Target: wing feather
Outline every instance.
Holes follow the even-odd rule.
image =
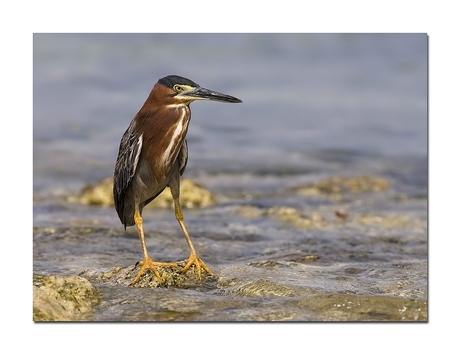
[[[185,170],[187,164],[188,158],[188,145],[186,140],[184,140],[178,156],[179,166],[180,175],[182,176]]]
[[[132,182],[138,163],[140,154],[142,150],[143,136],[136,134],[134,121],[132,122],[124,134],[120,142],[119,151],[114,173],[113,191],[115,207],[121,221],[125,224],[124,209],[124,201],[126,193]]]

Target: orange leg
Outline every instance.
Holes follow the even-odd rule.
[[[187,262],[185,266],[181,272],[183,273],[187,271],[192,265],[195,265],[199,279],[201,280],[201,267],[209,274],[214,277],[214,275],[210,269],[206,265],[199,257],[194,247],[185,225],[184,220],[179,201],[178,189],[171,187],[171,192],[173,196],[175,208],[175,214],[177,221],[178,221],[183,232],[190,250],[190,255],[186,262]]]
[[[169,266],[178,267],[177,263],[172,263],[154,262],[149,255],[148,252],[145,241],[145,238],[142,223],[142,218],[137,208],[136,207],[134,218],[141,244],[144,256],[144,260],[140,262],[141,268],[134,280],[130,284],[131,286],[138,282],[140,278],[147,270],[151,270],[155,275],[159,283],[162,285],[163,281],[156,267],[161,266]]]

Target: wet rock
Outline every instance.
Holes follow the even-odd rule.
[[[239,215],[249,218],[257,218],[262,217],[265,213],[265,209],[263,208],[251,205],[244,205],[239,207],[238,207],[236,211]]]
[[[324,226],[323,218],[319,212],[315,212],[310,216],[305,215],[294,208],[290,207],[277,207],[268,209],[267,214],[276,216],[280,219],[285,222],[292,223],[299,227],[304,228],[319,228]]]
[[[270,216],[275,216],[281,221],[302,228],[323,228],[329,224],[345,223],[351,222],[363,225],[377,224],[386,227],[408,226],[407,222],[401,218],[397,217],[371,217],[360,215],[355,215],[351,217],[349,211],[344,207],[335,207],[336,209],[331,209],[323,208],[321,212],[316,211],[308,215],[295,208],[284,206],[278,206],[269,208],[265,208],[253,205],[246,205],[238,207],[236,211],[239,215],[249,218],[260,218]],[[295,189],[296,193],[303,195],[316,196],[321,196],[326,195],[332,202],[343,202],[345,195],[369,192],[376,192],[383,191],[389,188],[389,183],[387,180],[370,176],[364,176],[346,177],[334,176],[319,181],[300,188]],[[334,215],[335,219],[327,218],[322,215]]]
[[[33,275],[33,321],[71,321],[84,320],[92,313],[94,305],[98,303],[98,294],[87,279],[77,276],[62,277]]]
[[[113,188],[113,178],[107,178],[102,180],[86,186],[81,189],[78,195],[68,197],[68,202],[79,203],[84,205],[103,206],[109,206],[114,205],[112,188]]]
[[[356,217],[356,221],[361,224],[366,225],[377,225],[381,227],[390,228],[407,227],[413,224],[410,220],[405,217],[397,215],[393,216],[387,217],[372,215],[361,215]]]
[[[248,265],[249,266],[260,268],[287,268],[288,266],[289,265],[273,260],[264,260],[266,261],[249,262]]]
[[[385,179],[369,176],[361,176],[349,177],[333,176],[335,177],[330,177],[297,189],[297,193],[305,195],[322,195],[324,194],[329,195],[351,193],[376,192],[384,191],[389,188],[389,182]]]
[[[322,229],[326,227],[341,224],[386,228],[390,229],[401,228],[408,228],[422,232],[427,230],[426,220],[410,218],[406,215],[372,215],[357,213],[350,214],[346,209],[342,208],[337,209],[329,208],[322,208],[321,211],[315,211],[308,215],[295,208],[282,206],[278,207],[266,208],[250,205],[244,205],[236,209],[236,213],[247,218],[254,218],[275,217],[285,225],[290,225],[306,229],[310,228],[317,229]]]
[[[299,227],[304,228],[320,228],[324,226],[324,220],[322,216],[319,212],[315,212],[310,216],[306,215],[302,213],[296,209],[291,207],[284,207],[262,208],[255,206],[250,205],[246,205],[238,208],[236,212],[241,215],[250,218],[256,218],[268,216],[275,216],[280,220],[286,223],[291,223]]]
[[[108,207],[113,205],[113,194],[112,190],[113,186],[113,181],[111,177],[86,186],[75,196],[68,197],[68,201],[85,205],[102,206]],[[210,206],[216,203],[216,198],[212,195],[210,191],[197,183],[189,179],[183,179],[181,182],[181,191],[180,195],[181,201],[181,206],[184,208],[202,208]],[[173,208],[173,200],[168,187],[154,200],[146,207]]]
[[[252,267],[261,268],[269,268],[273,269],[280,268],[287,268],[291,267],[292,263],[309,264],[312,262],[315,262],[321,259],[321,256],[313,254],[307,254],[300,252],[295,254],[289,253],[284,255],[273,257],[275,258],[260,261],[248,262],[247,265]]]
[[[309,254],[307,255],[300,256],[290,259],[290,261],[298,263],[308,263],[317,261],[322,258],[320,257],[322,256]]]
[[[178,262],[178,268],[174,267],[156,267],[163,281],[161,285],[153,272],[149,271],[143,274],[139,280],[133,287],[140,288],[172,287],[177,288],[183,288],[194,287],[198,285],[203,286],[209,283],[215,282],[215,278],[206,273],[202,268],[201,272],[202,278],[199,278],[194,265],[186,273],[181,273],[182,268],[185,266],[185,262]],[[131,281],[136,277],[140,269],[139,265],[124,267],[117,267],[108,271],[100,273],[92,270],[88,270],[81,273],[80,276],[87,277],[96,283],[102,283],[116,285],[121,285],[126,287],[130,286]]]

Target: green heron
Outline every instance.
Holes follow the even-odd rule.
[[[141,269],[130,285],[134,285],[147,270],[153,271],[161,285],[162,279],[156,268],[158,266],[168,266],[179,267],[174,263],[154,262],[149,255],[146,245],[142,222],[142,211],[144,207],[158,196],[169,185],[174,202],[176,218],[183,232],[190,250],[190,255],[182,272],[186,271],[194,264],[200,280],[202,267],[209,275],[214,276],[207,266],[199,257],[194,247],[185,225],[179,201],[180,188],[180,177],[185,170],[188,158],[187,142],[185,139],[191,117],[190,103],[196,100],[210,100],[222,102],[238,103],[242,101],[234,97],[203,88],[190,80],[179,76],[171,75],[161,79],[156,83],[147,99],[139,111],[135,116],[121,139],[117,161],[115,166],[113,192],[116,211],[124,227],[136,225],[143,252],[143,261],[139,262]]]

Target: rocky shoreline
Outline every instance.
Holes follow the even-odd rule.
[[[379,262],[380,258],[373,255],[373,248],[388,252],[414,252],[423,256],[427,252],[423,237],[426,232],[426,220],[410,218],[403,214],[392,215],[373,213],[371,208],[366,212],[353,212],[353,199],[367,200],[365,195],[389,191],[390,182],[382,178],[368,176],[332,177],[291,189],[287,192],[303,198],[317,198],[324,202],[309,213],[289,205],[267,205],[252,201],[224,207],[226,219],[237,218],[243,222],[245,230],[256,229],[260,224],[268,223],[281,230],[297,230],[298,237],[303,237],[303,230],[331,230],[331,237],[342,234],[338,250],[322,248],[321,244],[327,242],[316,236],[303,245],[296,246],[294,251],[281,252],[271,249],[269,239],[261,252],[262,258],[233,265],[222,265],[216,279],[203,274],[203,279],[199,280],[193,267],[183,275],[176,268],[162,267],[157,268],[165,282],[160,287],[154,274],[146,273],[133,288],[128,285],[138,272],[138,266],[134,263],[127,266],[115,266],[110,268],[90,267],[73,275],[49,274],[33,274],[34,299],[33,304],[33,320],[37,322],[52,321],[92,321],[111,290],[121,289],[125,297],[136,289],[145,288],[174,289],[193,289],[211,296],[209,307],[219,306],[222,297],[229,298],[229,303],[238,299],[281,298],[286,300],[287,312],[277,308],[254,317],[247,315],[243,319],[262,321],[267,320],[303,320],[305,315],[312,320],[351,321],[427,321],[426,289],[419,290],[410,278],[374,285],[374,290],[327,293],[321,289],[321,283],[314,285],[314,279],[322,276],[321,271],[330,267],[327,253],[339,256],[333,263],[348,260],[352,261]],[[64,239],[79,245],[88,237],[95,238],[125,237],[120,232],[115,233],[110,229],[87,226],[79,228],[35,228],[34,235],[45,243]],[[67,196],[67,202],[92,207],[110,207],[112,203],[111,179],[109,178],[85,187],[76,195]],[[185,179],[182,184],[182,201],[184,208],[210,210],[219,206],[221,198],[194,181]],[[357,267],[348,267],[349,271],[332,269],[328,277],[336,277],[338,285],[360,280],[359,276],[373,271],[359,268],[359,262]],[[151,208],[172,208],[171,194],[167,190],[152,204]],[[266,236],[243,231],[240,239],[255,242],[264,242]],[[309,277],[310,286],[290,284],[289,278],[304,274]],[[424,266],[405,262],[408,272],[415,271],[425,275]],[[183,318],[170,315],[166,316],[155,314],[148,320],[165,320]],[[358,231],[375,235],[363,240],[354,240],[354,233]],[[170,306],[182,308],[187,300],[179,298]],[[218,240],[228,238],[238,241],[238,236],[234,233],[229,235],[216,236]],[[279,281],[269,276],[270,272],[277,276],[286,273]],[[132,302],[121,298],[113,301],[117,304]],[[222,220],[223,229],[227,229],[230,221]],[[406,231],[422,235],[405,237]],[[347,237],[343,230],[357,230]],[[394,200],[405,200],[403,196],[392,196]],[[125,240],[137,244],[137,240],[130,238]],[[197,308],[205,313],[209,308]],[[383,272],[377,277],[385,277]]]

